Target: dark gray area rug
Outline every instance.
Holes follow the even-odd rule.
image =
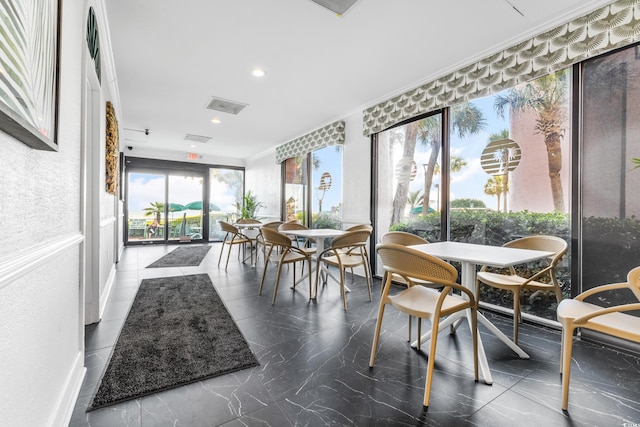
[[[90,410],[143,396],[152,393],[258,365],[258,361],[216,292],[207,273],[166,278],[146,279],[142,281],[119,336],[100,384],[90,406]]]
[[[211,248],[211,246],[187,246],[183,247],[178,247],[146,267],[149,268],[172,267],[187,266],[198,266],[200,264]]]

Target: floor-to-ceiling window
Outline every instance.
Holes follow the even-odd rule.
[[[329,228],[340,229],[342,225],[342,145],[337,144],[319,148],[309,153],[286,159],[282,164],[284,185],[283,198],[284,221],[290,221],[294,220],[313,228]]]
[[[640,167],[632,160],[640,158],[640,46],[633,46],[617,52],[587,61],[582,66],[582,131],[580,173],[580,239],[581,261],[579,269],[583,290],[606,283],[625,281],[627,272],[640,264]],[[628,300],[628,295],[619,292],[613,295],[607,295],[595,303],[606,304]]]
[[[450,188],[449,195],[450,227],[450,240],[499,246],[520,237],[536,234],[555,235],[569,241],[570,236],[571,178],[571,71],[566,69],[482,98],[451,107],[450,138]],[[522,292],[522,312],[555,321],[556,298],[553,293]],[[512,308],[512,294],[489,287],[481,287],[480,301],[502,307]],[[557,276],[566,298],[571,294],[570,254],[557,269]],[[475,114],[482,118],[482,127],[475,132],[466,132],[462,125]],[[537,268],[535,264],[519,268]]]
[[[376,151],[377,155],[376,186],[374,193],[376,197],[376,222],[374,226],[377,239],[388,230],[408,231],[421,236],[431,241],[439,241],[441,234],[441,217],[440,212],[442,205],[440,186],[441,182],[442,146],[442,114],[436,113],[392,128],[377,135]],[[382,275],[381,264],[377,263],[377,274]]]
[[[454,105],[439,113],[412,121],[380,133],[376,139],[376,205],[377,209],[376,230],[378,237],[388,230],[402,230],[417,234],[432,242],[442,239],[499,246],[513,239],[532,234],[550,234],[569,239],[571,174],[571,75],[569,70],[564,70],[489,96]],[[555,319],[556,296],[539,292],[523,295],[523,311],[544,318]],[[510,293],[483,288],[479,300],[500,307],[513,307]],[[559,278],[566,296],[570,295],[571,271],[568,256],[559,269]],[[379,275],[381,266],[377,265]]]
[[[284,221],[298,221],[304,224],[307,224],[308,189],[309,185],[308,180],[308,167],[307,156],[300,155],[295,157],[287,159],[283,162],[284,174],[284,191],[283,195],[284,203]]]
[[[311,183],[312,181],[311,198],[312,213],[311,220],[311,227],[316,228],[327,228],[340,229],[342,224],[342,145],[335,145],[316,150],[311,153]]]

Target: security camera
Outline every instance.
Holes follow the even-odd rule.
[[[144,130],[146,136],[148,136],[150,132],[148,128],[146,128],[145,131]]]
[[[133,147],[131,146],[127,146],[127,149],[131,151],[132,149],[133,151]]]

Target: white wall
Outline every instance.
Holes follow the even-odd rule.
[[[63,2],[62,18],[63,26],[61,46],[58,153],[34,150],[0,131],[0,246],[0,371],[0,426],[39,426],[64,425],[70,417],[83,376],[83,295],[79,280],[79,248],[83,238],[79,231],[80,210],[81,110],[82,71],[80,64],[85,43],[84,36],[86,17],[83,2]]]
[[[263,222],[280,220],[281,216],[280,208],[281,198],[281,165],[275,162],[275,147],[272,149],[258,155],[248,160],[245,167],[245,192],[251,191],[265,206],[258,211],[258,216]]]
[[[345,124],[345,140],[343,154],[343,224],[345,228],[352,225],[370,223],[371,175],[371,149],[370,138],[362,135],[363,126],[362,111],[358,111],[344,118]]]

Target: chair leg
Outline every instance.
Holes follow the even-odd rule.
[[[269,256],[265,255],[265,260],[263,272],[259,290],[259,296],[260,294],[261,296],[263,287],[264,281],[266,275],[268,264],[269,259],[271,255],[272,249],[273,251],[273,245],[269,250],[268,255]]]
[[[278,287],[281,273],[282,266],[282,262],[279,262],[276,278],[275,286],[273,295],[272,304],[272,305],[275,304]]]
[[[225,238],[222,243],[222,246],[220,252],[218,263],[218,268],[220,265],[220,264],[223,252],[224,252],[224,248],[226,239],[226,235]]]
[[[478,334],[479,334],[477,326],[478,323],[477,318],[477,311],[476,306],[472,308],[468,309],[470,313],[471,317],[472,339],[473,346],[474,364],[474,378],[477,383],[479,379],[478,366],[478,340],[479,342]]]
[[[309,292],[310,300],[312,300],[314,296],[312,293],[312,270],[311,257],[307,257],[308,266],[309,270],[309,275],[308,273],[309,279]],[[303,261],[303,265],[304,267],[304,263]]]
[[[514,310],[514,320],[513,337],[513,341],[516,345],[518,342],[518,333],[519,323],[521,322],[520,301],[520,295],[519,291],[514,291],[513,295],[514,301],[513,312]]]
[[[365,274],[367,282],[368,293],[370,303],[372,300],[372,284],[371,275],[369,269],[368,262],[366,262],[364,266]]]
[[[436,346],[438,334],[439,323],[440,319],[436,317],[432,319],[432,329],[431,342],[429,354],[428,359],[428,369],[426,377],[425,390],[424,399],[423,404],[425,408],[428,408],[429,404],[431,385],[433,375],[434,365],[436,353]]]
[[[232,249],[233,245],[234,244],[228,244],[229,248],[228,251],[227,258],[225,266],[225,271],[227,270],[230,257],[230,253]]]
[[[563,326],[562,335],[561,365],[562,383],[562,410],[567,411],[568,407],[568,400],[569,388],[570,374],[572,350],[573,338],[573,328]]]
[[[370,359],[369,366],[372,367],[374,366],[375,358],[377,350],[382,321],[385,307],[385,303],[381,302],[379,308],[378,316],[375,330]]]
[[[344,283],[345,278],[344,277],[345,270],[341,268],[339,268],[340,272],[340,285],[341,293],[343,301],[343,305],[344,311],[347,311],[347,304],[345,288]]]

